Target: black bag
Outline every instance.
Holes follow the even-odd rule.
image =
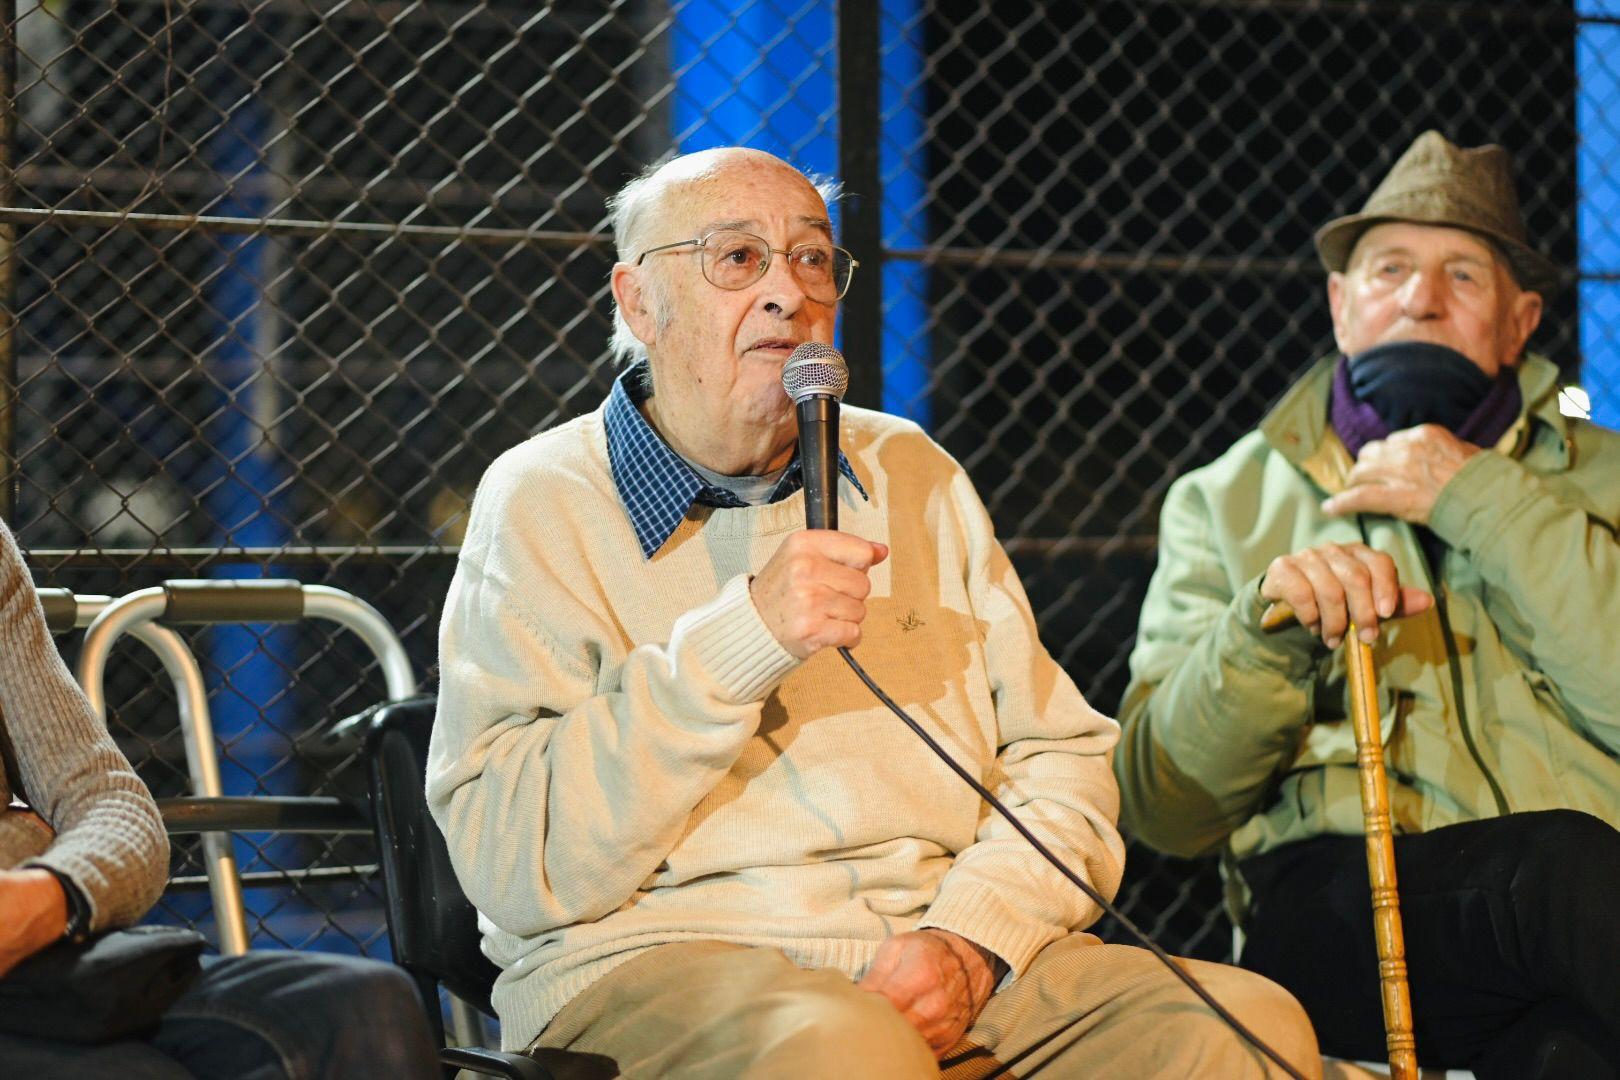
[[[82,1044],[101,1043],[152,1030],[165,1012],[199,974],[204,937],[192,930],[167,926],[141,926],[103,934],[79,943],[61,941],[24,960],[0,979],[0,1032]]]

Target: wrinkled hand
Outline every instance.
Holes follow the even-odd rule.
[[[881,945],[858,987],[885,996],[928,1043],[937,1058],[947,1052],[970,1027],[989,1000],[994,984],[994,959],[986,950],[949,931],[932,928],[897,935]]]
[[[1460,439],[1441,425],[1428,424],[1390,434],[1389,438],[1366,443],[1348,475],[1346,489],[1324,501],[1322,511],[1336,515],[1364,512],[1390,515],[1414,524],[1426,525],[1440,492],[1464,464],[1481,449]]]
[[[1329,648],[1336,648],[1353,621],[1361,640],[1370,644],[1377,640],[1380,620],[1416,614],[1431,607],[1434,599],[1424,590],[1401,585],[1392,558],[1361,543],[1341,544],[1328,543],[1276,558],[1268,567],[1259,589],[1263,599],[1289,604],[1300,624],[1321,638]]]
[[[789,535],[750,584],[753,601],[766,625],[782,646],[802,661],[825,647],[852,647],[860,641],[860,624],[867,614],[864,602],[871,588],[867,571],[888,556],[888,547],[848,533],[826,530],[806,530]]]
[[[66,931],[68,914],[67,900],[60,882],[48,871],[37,867],[18,870],[0,871],[0,979],[23,960],[61,938]]]

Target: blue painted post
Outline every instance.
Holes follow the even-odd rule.
[[[883,230],[886,249],[921,248],[928,243],[926,88],[922,65],[925,22],[918,0],[881,0],[882,68],[882,138],[880,166],[883,178]],[[929,273],[926,264],[895,261],[883,265],[883,409],[932,429],[930,390],[931,339],[928,315]]]
[[[257,332],[264,313],[268,240],[259,236],[219,236],[218,271],[206,285],[207,300],[219,319],[214,349],[205,360],[207,373],[219,389],[215,412],[202,430],[204,506],[215,527],[214,543],[222,547],[277,547],[289,539],[283,502],[288,470],[261,425],[259,399],[270,392],[257,347]],[[287,735],[297,722],[289,689],[293,659],[290,634],[282,628],[221,626],[208,632],[208,673],[213,724],[221,746],[229,748],[229,757],[221,763],[222,783],[228,795],[297,791],[295,766],[281,764],[290,751]],[[206,152],[210,167],[232,187],[211,210],[218,215],[263,218],[269,202],[255,181],[264,177],[263,151],[270,129],[270,109],[257,90],[232,71],[220,73],[221,86],[211,100],[232,103],[228,118],[209,141]],[[265,918],[272,909],[290,916],[306,907],[275,902],[275,895],[248,890],[249,917]],[[252,847],[238,840],[236,856],[243,871],[264,867]],[[219,567],[212,576],[226,578],[262,576],[257,566]],[[295,859],[298,841],[290,840],[268,849],[279,861]],[[302,935],[290,929],[282,935],[297,941]]]
[[[742,0],[689,0],[675,8],[671,42],[675,83],[673,142],[684,153],[725,145],[744,145],[771,152],[807,170],[830,176],[836,175],[837,159],[833,4],[826,2],[803,7],[790,22],[769,4]]]
[[[683,153],[724,145],[747,145],[772,152],[807,170],[826,176],[838,175],[836,6],[829,1],[800,8],[791,21],[767,4],[742,0],[688,0],[675,8],[671,55],[675,84],[672,142]],[[884,186],[883,229],[887,246],[914,246],[926,242],[925,132],[922,116],[921,54],[922,22],[917,0],[883,0],[882,170]],[[927,271],[916,264],[873,266],[875,252],[868,255],[862,274],[880,273],[884,298],[882,408],[927,425],[930,418],[928,394]]]
[[[1620,24],[1583,23],[1578,26],[1576,48],[1577,83],[1577,203],[1578,266],[1583,274],[1620,274],[1620,151]],[[1620,280],[1582,280],[1579,291],[1580,341],[1583,360],[1582,383],[1591,396],[1592,420],[1611,428],[1620,428]],[[1620,16],[1618,0],[1578,0],[1577,12],[1582,15]]]

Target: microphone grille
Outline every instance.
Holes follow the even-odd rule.
[[[810,396],[823,395],[841,401],[848,387],[848,368],[843,356],[835,347],[817,342],[805,342],[796,347],[782,370],[782,382],[784,390],[795,405]]]

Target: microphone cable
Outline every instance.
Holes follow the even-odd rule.
[[[798,411],[800,454],[808,529],[837,529],[838,405],[848,387],[848,368],[841,351],[820,341],[797,344],[782,373],[783,390]],[[929,747],[957,776],[1006,820],[1052,867],[1124,927],[1201,999],[1220,1019],[1295,1080],[1306,1080],[1301,1073],[1225,1008],[1194,977],[1180,967],[1168,953],[1090,885],[1073,872],[925,730],[885,693],[844,646],[837,648],[839,654],[870,691]]]
[[[838,647],[838,653],[870,691],[926,744],[932,752],[1012,826],[1047,862],[1136,938],[1206,1004],[1219,1017],[1237,1033],[1296,1080],[1306,1080],[1299,1071],[1216,1000],[1207,989],[1121,911],[1066,865],[1001,803],[999,799],[953,758],[924,728],[893,701],[854,658],[848,647]]]

